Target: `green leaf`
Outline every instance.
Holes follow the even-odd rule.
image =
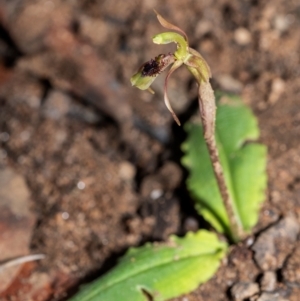
[[[82,288],[79,293],[68,301],[145,301],[149,300],[146,294],[150,294],[154,301],[162,301],[188,292],[196,288],[199,284],[204,282],[213,276],[219,265],[220,261],[225,254],[227,247],[226,243],[219,241],[216,235],[204,230],[194,233],[189,233],[183,238],[172,236],[167,244],[147,244],[143,247],[130,249],[115,268],[102,277],[87,285]]]
[[[230,96],[223,97],[217,109],[216,126],[216,137],[221,163],[224,170],[225,180],[234,203],[234,210],[238,221],[246,233],[257,223],[259,208],[265,197],[265,192],[267,180],[266,171],[266,157],[267,151],[265,146],[261,144],[250,142],[259,138],[259,131],[256,119],[249,108],[242,104],[238,97]],[[233,238],[230,227],[227,215],[221,197],[213,171],[207,148],[203,137],[201,124],[196,122],[191,122],[184,125],[189,137],[182,146],[185,155],[182,160],[183,165],[189,170],[189,176],[187,180],[187,186],[196,203],[196,208],[200,214],[215,227],[217,231],[224,232]]]

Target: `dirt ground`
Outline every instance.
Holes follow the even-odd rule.
[[[299,252],[300,196],[300,36],[300,1],[212,0],[127,1],[89,0],[1,0],[0,6],[0,194],[18,201],[21,188],[30,212],[21,214],[19,226],[9,230],[16,223],[12,210],[8,218],[2,219],[5,210],[0,213],[0,228],[5,232],[20,230],[26,246],[10,249],[11,244],[0,236],[0,248],[6,249],[0,257],[0,262],[14,256],[35,253],[45,254],[46,258],[38,262],[24,264],[0,293],[0,300],[27,300],[40,301],[61,300],[73,294],[81,283],[89,281],[105,273],[130,246],[139,246],[147,241],[164,240],[172,233],[181,235],[208,226],[196,213],[184,184],[187,173],[180,164],[180,145],[186,136],[182,128],[177,126],[163,103],[163,75],[153,85],[156,95],[132,88],[129,79],[141,64],[159,54],[175,50],[173,46],[159,46],[152,43],[151,36],[163,31],[152,9],[159,11],[166,19],[184,29],[189,37],[191,46],[200,52],[211,66],[213,88],[240,94],[258,118],[261,131],[261,142],[268,146],[268,170],[269,180],[265,203],[253,235],[232,248],[215,277],[192,293],[173,300],[183,301],[270,300],[300,300],[300,256]],[[174,72],[169,85],[169,94],[174,109],[183,124],[197,111],[196,84],[186,70]]]

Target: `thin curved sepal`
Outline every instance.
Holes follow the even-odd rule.
[[[171,106],[170,101],[167,94],[167,90],[168,80],[171,74],[183,64],[183,62],[179,61],[175,61],[175,62],[169,71],[165,79],[164,90],[164,101],[166,106],[172,115],[177,124],[180,126],[181,124],[178,118],[173,110]]]
[[[185,32],[181,29],[175,25],[172,24],[166,20],[154,9],[155,14],[156,12],[157,18],[158,20],[161,25],[166,28],[169,29],[176,31],[183,35],[185,39],[187,42],[188,44],[188,38]]]

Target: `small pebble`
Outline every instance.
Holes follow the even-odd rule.
[[[275,224],[265,231],[260,234],[252,247],[252,249],[255,253],[254,257],[256,262],[261,269],[265,271],[276,270],[282,267],[284,263],[286,258],[291,252],[300,230],[300,227],[297,220],[294,216],[287,216]]]
[[[240,283],[236,283],[231,289],[231,294],[234,300],[237,301],[242,301],[258,293],[259,291],[259,287],[257,283],[247,282],[238,282]]]
[[[292,286],[296,286],[300,287],[300,241],[298,240],[295,244],[293,253],[289,256],[283,268],[282,273],[284,280],[285,283],[287,283]]]
[[[64,220],[67,220],[69,217],[69,213],[67,212],[63,212],[62,215],[61,215]]]
[[[195,218],[191,217],[187,217],[184,221],[184,230],[188,232],[188,231],[192,231],[194,232],[198,230],[199,229],[199,225],[197,220]]]
[[[7,151],[3,149],[0,148],[0,160],[6,159],[7,155]]]
[[[250,31],[245,28],[241,27],[239,28],[237,28],[234,33],[234,39],[237,44],[243,46],[250,44],[252,39]]]
[[[29,131],[25,130],[21,132],[20,135],[21,140],[25,142],[26,141],[29,139],[31,135]]]
[[[159,189],[156,189],[152,191],[151,192],[150,196],[152,200],[155,200],[159,198],[163,195],[163,191]]]
[[[255,301],[289,301],[289,300],[281,296],[277,293],[264,293]]]
[[[280,78],[274,78],[272,82],[271,87],[270,96],[269,94],[268,102],[272,104],[276,103],[279,100],[283,93],[285,89],[285,81]]]
[[[211,22],[204,20],[202,20],[198,22],[195,29],[195,35],[198,36],[202,36],[208,33],[213,29],[213,24],[212,26]]]
[[[292,15],[277,15],[274,20],[273,23],[274,28],[279,32],[282,33],[288,30],[290,26],[294,21],[294,16]]]
[[[232,77],[231,75],[227,74],[221,74],[217,76],[216,79],[222,89],[227,91],[232,92],[238,93],[242,91],[243,85],[240,81]]]
[[[81,190],[83,190],[86,186],[86,185],[83,181],[79,181],[77,184],[77,188]]]
[[[254,238],[253,237],[249,237],[246,241],[246,243],[247,247],[248,247],[252,246],[254,242]]]
[[[122,180],[128,181],[133,180],[134,176],[135,178],[136,171],[136,167],[135,169],[134,165],[127,161],[122,161],[119,168],[119,175]]]
[[[275,290],[276,286],[277,278],[275,272],[271,271],[268,271],[264,273],[260,283],[261,285],[261,290],[267,292],[272,292]]]
[[[43,107],[43,112],[46,117],[55,120],[59,120],[62,118],[69,112],[71,103],[72,101],[70,97],[66,94],[62,92],[55,90],[54,90],[50,92],[45,101],[45,103]]]
[[[4,132],[0,133],[0,141],[3,142],[7,142],[9,140],[10,136],[7,132]]]

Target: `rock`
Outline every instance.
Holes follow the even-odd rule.
[[[213,29],[213,24],[209,21],[201,19],[197,24],[195,28],[195,35],[198,36],[202,36],[212,31]]]
[[[288,259],[284,267],[282,272],[284,279],[286,282],[295,286],[300,286],[300,241],[297,241],[297,243],[292,254]]]
[[[235,269],[238,275],[238,281],[244,283],[249,283],[256,282],[256,280],[260,272],[257,266],[253,260],[253,251],[244,245],[243,244],[239,244],[235,246],[234,246],[231,251],[228,258],[229,260],[229,265],[233,266]]]
[[[193,231],[194,232],[198,230],[199,228],[199,224],[196,218],[192,217],[188,217],[184,220],[184,223],[183,227],[185,232]]]
[[[102,117],[98,114],[91,108],[74,101],[70,95],[59,90],[53,89],[48,94],[45,100],[43,107],[43,113],[47,118],[55,120],[60,120],[64,117],[69,117],[85,122],[89,124],[95,124],[101,121]]]
[[[35,221],[35,216],[29,211],[30,201],[30,197],[28,188],[23,177],[17,174],[12,170],[8,168],[0,169],[0,251],[0,261],[4,262],[16,257],[28,254],[29,252],[29,246]],[[4,291],[10,284],[19,272],[21,266],[17,265],[0,270],[0,292]]]
[[[82,121],[88,124],[96,124],[102,121],[103,121],[103,117],[100,113],[95,111],[92,107],[86,106],[83,105],[79,103],[71,102],[71,104],[70,109],[68,113],[68,117],[74,118],[80,121]]]
[[[273,270],[274,271],[282,267],[285,260],[288,255],[292,252],[294,244],[297,238],[299,231],[299,225],[295,217],[289,216],[280,221],[276,224],[265,231],[261,234],[259,236],[252,248],[255,253],[255,260],[260,268],[265,271]]]
[[[103,20],[95,18],[91,18],[85,15],[80,15],[80,20],[79,18],[80,26],[80,33],[84,39],[88,39],[93,45],[105,47],[105,43],[109,42],[110,37],[113,33],[113,29],[108,23],[103,21]],[[99,34],[99,32],[103,33],[104,34]]]
[[[62,92],[58,90],[52,90],[47,97],[45,101],[45,103],[43,107],[43,112],[45,116],[51,119],[58,120],[63,118],[70,111],[71,99],[67,94]]]
[[[240,81],[232,77],[231,75],[227,74],[221,74],[217,76],[216,79],[222,90],[225,90],[231,92],[239,93],[242,91],[243,85]]]
[[[276,103],[280,98],[285,90],[286,84],[284,80],[280,78],[274,78],[272,81],[271,85],[271,89],[268,100],[269,103],[272,104]]]
[[[276,286],[277,278],[275,272],[271,271],[268,271],[264,273],[262,278],[261,281],[261,290],[267,292],[272,292],[275,290]]]
[[[289,301],[289,300],[281,296],[279,295],[281,294],[275,293],[264,293],[255,301]]]
[[[136,174],[136,169],[134,165],[128,161],[124,161],[120,163],[119,171],[119,175],[122,180],[127,181],[133,181],[134,178]]]
[[[238,27],[234,32],[234,39],[237,44],[241,46],[245,46],[251,43],[252,37],[250,31],[247,29],[242,27]]]
[[[276,16],[273,21],[273,25],[276,31],[281,34],[287,31],[292,23],[293,23],[293,16],[291,15],[276,15]]]
[[[259,287],[257,283],[247,282],[241,282],[234,284],[234,285],[231,289],[231,295],[232,295],[234,300],[237,301],[241,301],[247,299],[256,294],[259,292]]]
[[[3,21],[14,41],[21,50],[26,53],[34,53],[44,49],[49,31],[54,27],[59,26],[68,26],[71,22],[71,10],[70,6],[58,0],[53,0],[51,1],[37,1],[33,2],[29,1],[10,1],[1,4],[2,14]]]

